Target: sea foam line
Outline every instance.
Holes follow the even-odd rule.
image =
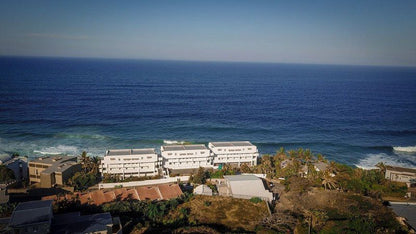
[[[395,151],[402,152],[406,152],[411,153],[416,152],[416,146],[406,146],[404,147],[400,146],[397,146],[393,147],[394,152]]]

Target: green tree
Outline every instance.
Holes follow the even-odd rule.
[[[13,171],[5,166],[6,165],[0,165],[0,182],[2,183],[6,183],[11,181],[15,179],[15,176]]]
[[[192,182],[196,184],[205,184],[207,177],[208,177],[206,172],[205,172],[204,168],[200,167],[198,170],[198,171],[193,177],[193,178]]]

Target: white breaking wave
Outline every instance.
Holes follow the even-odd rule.
[[[163,140],[163,143],[166,144],[183,144],[186,142],[184,141],[167,140]]]
[[[407,147],[395,146],[397,147],[393,147],[394,152],[395,151],[404,152],[413,153],[411,152],[416,152],[416,146],[405,146]]]
[[[55,147],[45,147],[40,150],[34,150],[33,152],[45,155],[49,155],[66,154],[70,154],[74,155],[78,153],[79,151],[77,147],[73,146],[61,145],[59,145]]]
[[[398,156],[390,155],[384,153],[380,153],[378,154],[367,154],[366,158],[360,160],[358,164],[355,165],[358,167],[364,169],[374,169],[378,167],[374,166],[380,162],[382,162],[387,165],[403,167],[408,167],[412,168],[415,166],[405,162],[402,162]]]

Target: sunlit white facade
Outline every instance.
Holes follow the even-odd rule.
[[[158,175],[158,172],[161,165],[161,161],[158,155],[153,148],[148,148],[146,149],[125,149],[107,150],[103,160],[101,162],[100,169],[101,175],[108,174],[118,176],[122,178],[132,177],[133,176],[137,177],[144,176],[153,176]]]
[[[194,145],[167,145],[161,146],[161,155],[163,159],[163,164],[164,168],[171,169],[193,169],[201,167],[212,167],[213,157],[211,152],[205,145],[201,144],[196,144]]]
[[[257,147],[248,141],[233,141],[231,142],[209,142],[208,147],[213,152],[214,156],[213,164],[214,168],[218,168],[225,164],[228,164],[239,168],[242,164],[246,164],[250,166],[257,165],[257,160],[259,153]]]

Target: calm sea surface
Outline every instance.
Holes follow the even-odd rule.
[[[187,141],[195,143],[206,143],[210,141],[249,140],[258,146],[261,153],[272,153],[282,147],[289,150],[300,147],[309,148],[316,153],[321,153],[334,160],[352,165],[371,166],[381,160],[391,164],[416,167],[416,68],[273,64],[119,60],[30,58],[12,58],[2,57],[0,61],[0,152],[8,153],[15,152],[33,157],[58,153],[77,154],[84,150],[93,155],[103,155],[107,148],[128,148],[157,147],[170,141]]]

